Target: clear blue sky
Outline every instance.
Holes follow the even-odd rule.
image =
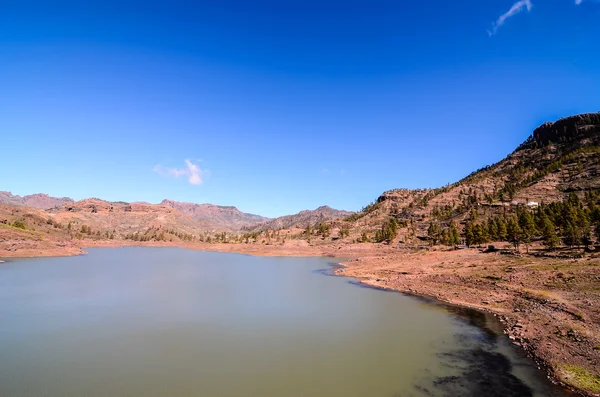
[[[390,188],[436,187],[454,181],[509,154],[540,123],[576,113],[600,111],[600,2],[571,0],[405,1],[230,1],[162,2],[38,2],[0,1],[0,188],[20,195],[41,192],[78,199],[96,197],[113,200],[158,202],[164,198],[194,202],[233,205],[245,211],[275,217],[324,204],[356,211]]]

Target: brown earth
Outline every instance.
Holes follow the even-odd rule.
[[[79,245],[67,240],[57,240],[48,238],[44,233],[32,231],[22,230],[4,227],[0,227],[0,257],[6,258],[13,257],[39,257],[62,256],[71,256],[85,253],[83,252]]]

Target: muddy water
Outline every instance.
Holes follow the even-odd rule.
[[[472,311],[454,310],[403,295],[358,287],[348,279],[324,275],[332,260],[323,258],[267,258],[166,248],[89,249],[89,256],[17,260],[0,264],[0,395],[5,396],[314,396],[374,397],[412,396],[562,396],[529,361],[522,357],[505,339],[482,327],[486,319]]]

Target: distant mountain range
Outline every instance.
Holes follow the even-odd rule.
[[[107,231],[123,235],[142,232],[151,228],[162,228],[183,233],[220,232],[224,231],[231,232],[242,230],[264,230],[282,228],[311,226],[324,220],[333,220],[348,216],[352,212],[335,210],[327,206],[320,207],[315,210],[306,210],[294,215],[290,215],[272,219],[258,215],[245,213],[233,206],[222,206],[211,204],[198,204],[164,199],[159,205],[141,202],[111,202],[95,198],[76,201],[67,197],[59,198],[40,193],[29,195],[23,197],[2,191],[0,195],[0,203],[9,206],[29,207],[44,210],[58,222],[87,225],[94,230]]]
[[[236,230],[246,227],[253,227],[260,223],[271,219],[261,216],[242,212],[233,206],[220,206],[212,204],[198,204],[185,202],[181,202],[165,199],[160,204],[160,205],[176,209],[182,213],[188,215],[195,220],[211,222],[221,226]]]
[[[355,213],[352,212],[334,209],[328,206],[321,206],[314,210],[305,210],[293,215],[289,215],[265,221],[256,225],[253,229],[257,231],[266,230],[288,229],[296,227],[304,228],[310,225],[311,227],[323,221],[334,220],[345,218]]]
[[[42,209],[48,209],[62,206],[64,203],[74,202],[73,199],[66,197],[60,198],[54,197],[41,193],[23,196],[15,195],[11,194],[11,192],[4,191],[0,191],[0,203],[5,204],[12,205],[25,206]]]

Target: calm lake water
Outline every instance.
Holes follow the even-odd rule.
[[[551,385],[537,369],[506,341],[484,327],[486,317],[473,311],[453,309],[400,294],[356,286],[350,279],[326,275],[333,261],[326,258],[268,258],[231,254],[190,251],[185,249],[128,247],[113,249],[90,249],[87,256],[14,260],[0,264],[0,396],[205,396],[298,397],[497,396],[564,396],[563,392]]]

